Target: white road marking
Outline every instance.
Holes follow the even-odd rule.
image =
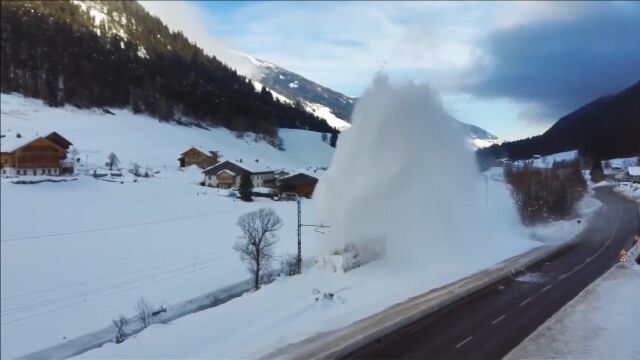
[[[614,229],[607,241],[600,250],[592,256],[586,258],[584,263],[575,266],[572,271],[561,275],[557,279],[562,280],[579,270],[584,266],[591,262],[592,260],[598,256],[608,247],[616,233],[620,223],[619,219]],[[547,291],[548,287],[541,291]]]
[[[494,324],[500,321],[507,316],[505,315],[507,314],[504,314],[502,315],[498,318],[491,322],[491,324]]]
[[[548,290],[552,285],[549,285],[547,286],[540,291],[543,292],[544,292]]]
[[[467,342],[471,340],[472,338],[471,336],[469,337],[463,341],[456,345],[456,348],[458,348],[465,344]]]
[[[529,302],[531,299],[532,298],[528,298],[519,304],[521,305],[519,306],[522,306]]]

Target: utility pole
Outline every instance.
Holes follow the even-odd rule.
[[[297,207],[297,247],[298,253],[297,251],[296,266],[296,273],[301,275],[302,269],[302,265],[301,230],[303,226],[309,226],[319,228],[326,228],[330,227],[325,225],[301,224],[301,200],[298,194],[294,193],[284,193],[283,196],[286,197],[293,197],[296,199]]]
[[[300,198],[296,193],[297,211],[297,250],[298,250],[296,262],[296,266],[297,274],[301,274],[302,266],[302,260],[301,237],[301,230],[302,226],[301,221],[301,202]]]

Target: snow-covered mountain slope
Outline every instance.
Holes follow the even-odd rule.
[[[294,100],[286,96],[281,94],[277,91],[255,80],[251,80],[257,92],[261,90],[263,86],[271,93],[274,98],[285,103],[294,104],[297,100],[307,111],[312,113],[320,118],[325,120],[329,125],[341,131],[350,127],[350,123],[334,115],[331,109],[323,105],[317,103],[313,103],[300,98],[293,98]]]
[[[350,118],[356,99],[345,95],[319,84],[293,72],[287,70],[275,64],[246,55],[245,55],[259,70],[254,73],[254,80],[258,81],[267,87],[283,95],[293,101],[299,99],[309,104],[308,108],[318,108],[322,107],[328,109],[328,117],[323,117],[328,121],[334,118],[340,119],[348,122]],[[318,112],[319,117],[323,112]]]
[[[247,54],[235,53],[249,60],[258,69],[247,75],[253,78],[254,84],[258,90],[264,85],[268,89],[280,100],[285,99],[292,103],[296,101],[300,101],[306,110],[325,120],[332,126],[340,130],[350,127],[351,115],[357,99],[345,95],[323,86],[270,62],[255,58]],[[502,143],[502,140],[485,130],[477,126],[460,122],[465,132],[469,146],[472,150]]]
[[[496,136],[481,128],[477,126],[461,122],[458,121],[465,131],[466,137],[467,142],[472,150],[483,148],[490,146],[494,144],[500,144],[504,141]]]
[[[223,128],[211,128],[205,129],[162,122],[145,115],[133,114],[128,110],[118,109],[110,109],[116,115],[110,115],[98,110],[81,110],[71,106],[60,108],[49,108],[40,101],[15,94],[2,94],[2,119],[1,130],[3,136],[15,137],[18,132],[24,139],[54,131],[58,132],[70,140],[78,150],[88,156],[91,163],[100,164],[110,152],[114,152],[119,156],[123,166],[136,162],[142,165],[177,167],[177,159],[184,150],[191,146],[196,146],[209,150],[219,151],[225,160],[259,161],[274,168],[297,168],[309,166],[328,166],[334,149],[322,141],[319,133],[301,130],[281,129],[280,134],[284,141],[285,151],[280,151],[264,142],[255,142],[250,134],[243,139],[239,139],[230,131]],[[154,136],[145,137],[146,133]]]

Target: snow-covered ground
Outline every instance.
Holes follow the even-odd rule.
[[[577,205],[575,211],[576,213],[574,218],[535,225],[527,228],[529,238],[530,238],[545,244],[559,244],[570,240],[585,228],[588,222],[589,217],[593,215],[603,204],[593,196],[594,192],[590,190],[585,196]],[[489,183],[489,193],[494,192],[504,192],[499,198],[504,198],[508,197],[508,187],[504,185],[503,167],[493,167],[483,174],[493,181]],[[588,186],[592,187],[593,185],[590,181]],[[603,185],[609,185],[609,183],[604,183]]]
[[[583,291],[531,335],[506,357],[509,359],[640,359],[640,343],[638,335],[638,322],[640,318],[640,307],[637,302],[640,297],[640,266],[628,262],[628,265],[617,265]]]
[[[576,150],[564,152],[538,157],[527,160],[522,160],[514,162],[521,165],[526,163],[531,162],[534,167],[543,168],[550,168],[554,162],[559,161],[564,161],[573,160],[578,157],[578,152]]]
[[[81,110],[70,107],[52,109],[35,100],[3,94],[0,132],[7,136],[2,143],[14,141],[16,132],[27,138],[57,131],[74,143],[82,160],[79,172],[103,165],[109,152],[115,152],[126,169],[136,162],[160,172],[155,177],[136,180],[125,172],[122,178],[78,176],[76,181],[30,185],[11,184],[11,179],[3,179],[0,188],[1,222],[2,358],[19,356],[104,327],[119,314],[131,316],[140,297],[155,305],[168,305],[206,293],[250,277],[231,247],[240,235],[234,222],[244,213],[262,207],[273,207],[285,222],[276,251],[279,256],[296,252],[296,203],[258,199],[253,203],[244,203],[229,197],[226,191],[198,186],[203,177],[198,169],[178,170],[176,158],[190,146],[219,151],[225,159],[277,168],[313,170],[330,164],[334,152],[317,133],[294,130],[281,130],[287,151],[280,151],[262,142],[237,138],[225,129],[202,129],[163,123],[143,115],[134,115],[125,110],[113,109],[114,116],[98,110]],[[521,239],[503,239],[501,246],[485,250],[471,262],[455,256],[441,266],[430,266],[427,276],[412,269],[392,271],[377,261],[343,274],[310,267],[315,257],[328,254],[328,235],[304,227],[303,252],[308,268],[302,276],[285,278],[225,304],[163,325],[157,324],[119,345],[109,344],[82,355],[88,358],[133,358],[254,357],[316,333],[341,327],[406,299],[475,272],[539,245],[524,228],[516,229]],[[498,170],[488,173],[483,204],[489,214],[501,209],[501,221],[510,226],[518,222],[509,193]],[[314,223],[316,199],[303,201],[303,222]],[[333,300],[323,298],[324,293],[335,293]],[[542,236],[537,240],[560,241]]]
[[[291,130],[281,130],[287,151],[279,151],[264,143],[238,139],[224,128],[207,130],[163,123],[148,117],[114,109],[115,117],[96,110],[81,110],[70,107],[52,109],[35,100],[2,93],[1,133],[7,136],[2,142],[11,142],[19,131],[24,139],[57,131],[73,142],[83,163],[88,159],[91,169],[105,162],[109,152],[116,152],[125,168],[136,162],[161,172],[154,177],[137,181],[125,171],[122,178],[78,176],[76,181],[30,185],[11,184],[11,179],[3,179],[0,187],[1,221],[1,284],[2,358],[15,357],[106,326],[118,314],[133,315],[134,304],[141,296],[154,305],[169,304],[196,296],[248,278],[249,274],[231,247],[238,239],[237,218],[244,213],[263,207],[273,207],[284,220],[277,251],[280,255],[296,253],[296,202],[277,202],[259,198],[253,203],[243,203],[227,196],[225,191],[198,186],[203,177],[199,169],[178,170],[177,157],[191,145],[219,151],[225,159],[256,163],[276,168],[301,169],[328,165],[334,149],[322,142],[319,133]],[[303,235],[305,257],[312,257],[322,234],[305,227]],[[303,200],[303,221],[313,222],[311,201]]]
[[[638,183],[624,182],[620,182],[616,187],[615,189],[622,194],[632,199],[637,201],[640,205],[640,184]]]
[[[412,157],[404,158],[408,149],[424,144],[409,136],[404,150],[394,149],[376,136],[371,137],[362,127],[373,126],[384,130],[380,123],[394,107],[411,108],[417,104],[418,109],[403,119],[409,124],[420,123],[419,114],[437,117],[433,120],[435,135],[421,127],[417,137],[440,137],[441,123],[440,110],[424,109],[425,96],[410,95],[407,103],[402,100],[406,92],[396,93],[390,91],[380,114],[371,117],[373,123],[354,122],[353,127],[345,133],[337,152],[343,151],[341,166],[336,166],[337,154],[330,170],[334,180],[341,179],[352,186],[330,193],[328,188],[318,188],[316,201],[325,205],[323,209],[339,217],[343,215],[363,226],[362,230],[383,228],[379,235],[386,238],[385,258],[344,273],[331,271],[331,266],[310,268],[300,276],[284,278],[265,286],[259,291],[230,301],[224,305],[206,310],[194,315],[181,318],[168,325],[155,325],[119,345],[110,343],[82,355],[83,358],[253,358],[262,356],[277,348],[322,332],[336,329],[373,314],[411,297],[491,266],[505,259],[535,247],[538,243],[528,240],[526,230],[521,228],[508,190],[498,174],[487,174],[484,197],[461,187],[466,184],[484,184],[484,179],[470,170],[475,168],[470,155],[465,152],[463,138],[456,138],[454,156],[445,151],[430,158],[430,169],[439,169],[442,161],[459,154],[472,165],[460,170],[460,165],[448,163],[447,171],[431,175],[442,188],[420,176],[421,191],[413,197],[413,203],[403,202],[407,193],[416,190],[412,179],[404,189],[380,176],[385,187],[372,186],[381,180],[358,181],[383,170],[394,169],[389,163],[411,163]],[[475,220],[454,215],[460,203],[478,206],[489,215],[500,211],[501,218],[492,220],[498,225],[495,233],[514,235],[488,239],[479,234],[462,239],[459,235],[469,233],[450,228],[444,232],[427,229],[431,221],[441,221],[454,226],[469,225]],[[453,196],[447,204],[424,197],[435,191],[471,194],[474,199]],[[346,240],[361,240],[356,237],[337,240],[337,229],[346,230],[333,225],[327,235],[326,251]],[[369,211],[370,219],[363,219],[344,212],[344,207],[361,199],[360,211]],[[351,168],[344,157],[350,157],[354,147],[367,153],[358,158],[363,162]],[[369,152],[373,143],[389,150],[387,157],[381,156],[378,162],[370,159],[377,154]],[[399,266],[394,257],[410,251],[415,253],[409,266]],[[398,230],[410,222],[413,228],[424,225],[421,237]],[[425,164],[413,162],[412,170],[422,171]],[[425,202],[439,212],[433,213],[423,211]],[[359,245],[363,246],[378,239],[363,238]],[[482,237],[482,249],[468,245],[477,242]],[[334,206],[326,207],[328,196],[335,200]],[[369,143],[363,149],[357,147],[364,141]],[[414,203],[419,209],[404,208]],[[352,185],[359,182],[363,187],[356,189]],[[435,259],[433,254],[449,254]],[[404,140],[403,133],[392,133]],[[398,141],[391,137],[387,137],[389,142]],[[371,219],[381,222],[374,226]],[[458,176],[469,173],[469,178]],[[422,219],[422,223],[413,221],[418,218]],[[473,253],[472,259],[464,254]],[[351,171],[351,178],[344,178]]]

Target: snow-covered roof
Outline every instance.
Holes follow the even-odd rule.
[[[252,174],[274,172],[280,168],[274,168],[250,161],[240,163],[228,160],[226,160],[207,168],[203,170],[203,173],[210,173],[211,171],[229,169],[236,169],[235,173],[241,173],[246,170]]]
[[[634,176],[640,176],[640,166],[629,166],[628,169],[629,175]]]
[[[206,155],[208,155],[208,152],[199,147],[195,146],[191,146],[180,155],[183,155],[189,151],[193,149],[194,149]]]
[[[224,172],[225,172],[233,176],[237,175],[236,174],[236,173],[232,171],[227,169],[224,169],[220,171],[215,174],[218,175]]]

